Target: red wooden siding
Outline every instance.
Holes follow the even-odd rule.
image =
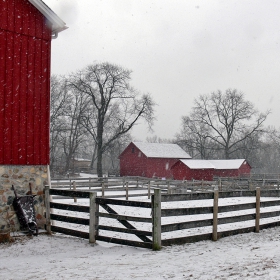
[[[142,176],[150,178],[155,177],[167,178],[171,178],[172,176],[171,170],[171,166],[176,163],[178,159],[168,158],[149,158],[142,153],[132,142],[128,146],[119,157],[120,161],[120,176]]]
[[[213,175],[214,169],[192,169],[190,168],[180,161],[178,161],[172,166],[172,170],[173,178],[176,180],[203,180],[212,181],[213,179]]]
[[[142,153],[135,145],[131,143],[120,156],[120,176],[142,176],[146,177],[147,175],[147,157],[144,155]],[[140,157],[138,156],[141,155]]]
[[[8,1],[0,0],[0,84],[0,164],[49,164],[49,127],[50,81],[50,63],[51,31],[45,18],[37,9],[26,0],[10,0]]]
[[[147,177],[151,178],[152,177],[168,178],[168,179],[172,178],[171,167],[172,165],[176,163],[178,159],[162,158],[149,158],[147,164]]]

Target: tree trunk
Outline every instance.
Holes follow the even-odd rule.
[[[97,160],[97,173],[98,177],[103,177],[102,162],[102,150],[100,149],[98,149]]]
[[[94,164],[96,159],[97,146],[95,143],[93,155],[92,156],[91,165],[90,166],[92,170],[94,168]]]
[[[229,159],[230,158],[229,155],[229,149],[227,145],[225,148],[225,159]]]
[[[100,121],[98,124],[97,133],[97,173],[98,177],[103,177],[102,162],[103,150],[102,152],[103,144],[103,122]],[[100,120],[100,117],[99,118]]]
[[[67,174],[70,169],[70,163],[72,158],[72,154],[71,154],[67,156],[66,157],[66,158],[64,170],[65,174],[66,172]],[[73,171],[74,173],[74,170]]]

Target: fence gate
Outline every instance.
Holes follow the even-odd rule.
[[[89,242],[93,243],[97,240],[124,245],[133,246],[158,250],[161,248],[161,220],[160,197],[160,190],[155,190],[154,194],[151,198],[151,202],[127,201],[128,200],[109,199],[97,197],[95,192],[85,191],[79,191],[55,189],[51,189],[46,185],[45,190],[46,220],[46,229],[49,233],[53,232],[57,232],[73,236],[89,239]],[[127,207],[150,208],[153,216],[149,218],[143,217],[129,216],[118,214],[110,205],[118,205]],[[63,196],[77,198],[89,199],[89,206],[73,205],[63,203],[53,202],[50,201],[50,195]],[[89,226],[89,231],[85,232],[58,226],[52,225],[50,220]],[[99,234],[99,229],[106,233],[106,231],[120,232],[137,236],[141,241],[122,239]],[[80,212],[89,213],[89,218],[82,218],[51,213],[51,209],[56,209]],[[99,224],[99,217],[114,219],[125,227],[115,227]],[[147,223],[152,223],[152,231],[139,230],[128,221]],[[100,212],[99,209],[100,205],[107,213]]]

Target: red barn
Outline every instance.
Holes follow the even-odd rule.
[[[50,74],[51,40],[57,37],[57,33],[67,28],[62,20],[41,0],[0,0],[0,118],[0,229],[7,227],[3,221],[1,207],[11,203],[13,194],[10,190],[12,183],[17,187],[19,193],[26,193],[29,181],[34,182],[34,192],[40,195],[48,177],[47,171],[49,162],[50,86]],[[36,202],[36,207],[42,204]],[[43,213],[37,209],[40,213],[42,218]]]
[[[188,159],[192,157],[188,154],[176,144],[149,143],[139,142],[131,142],[119,157],[120,161],[120,176],[142,176],[151,178],[153,177],[170,178],[172,177],[171,166],[175,164],[179,159]]]
[[[185,160],[181,159],[175,163],[171,168],[174,180],[203,180],[212,181],[213,179],[214,168],[215,168],[213,164],[206,160],[187,159]]]
[[[251,167],[248,162],[244,159],[230,159],[228,160],[208,160],[215,166],[214,175],[214,176],[221,177],[237,177],[241,175],[249,176],[251,171]]]
[[[50,103],[50,66],[51,44],[52,36],[65,28],[65,23],[58,18],[42,1],[34,0],[0,0],[1,5],[0,16],[0,118],[0,164],[27,165],[49,164],[49,125]]]

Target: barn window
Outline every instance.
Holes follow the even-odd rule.
[[[166,167],[165,167],[167,171],[169,168],[169,163],[166,163]]]
[[[135,151],[133,146],[131,151],[132,151],[133,154]]]
[[[141,157],[141,151],[139,151],[138,156],[139,157]]]

